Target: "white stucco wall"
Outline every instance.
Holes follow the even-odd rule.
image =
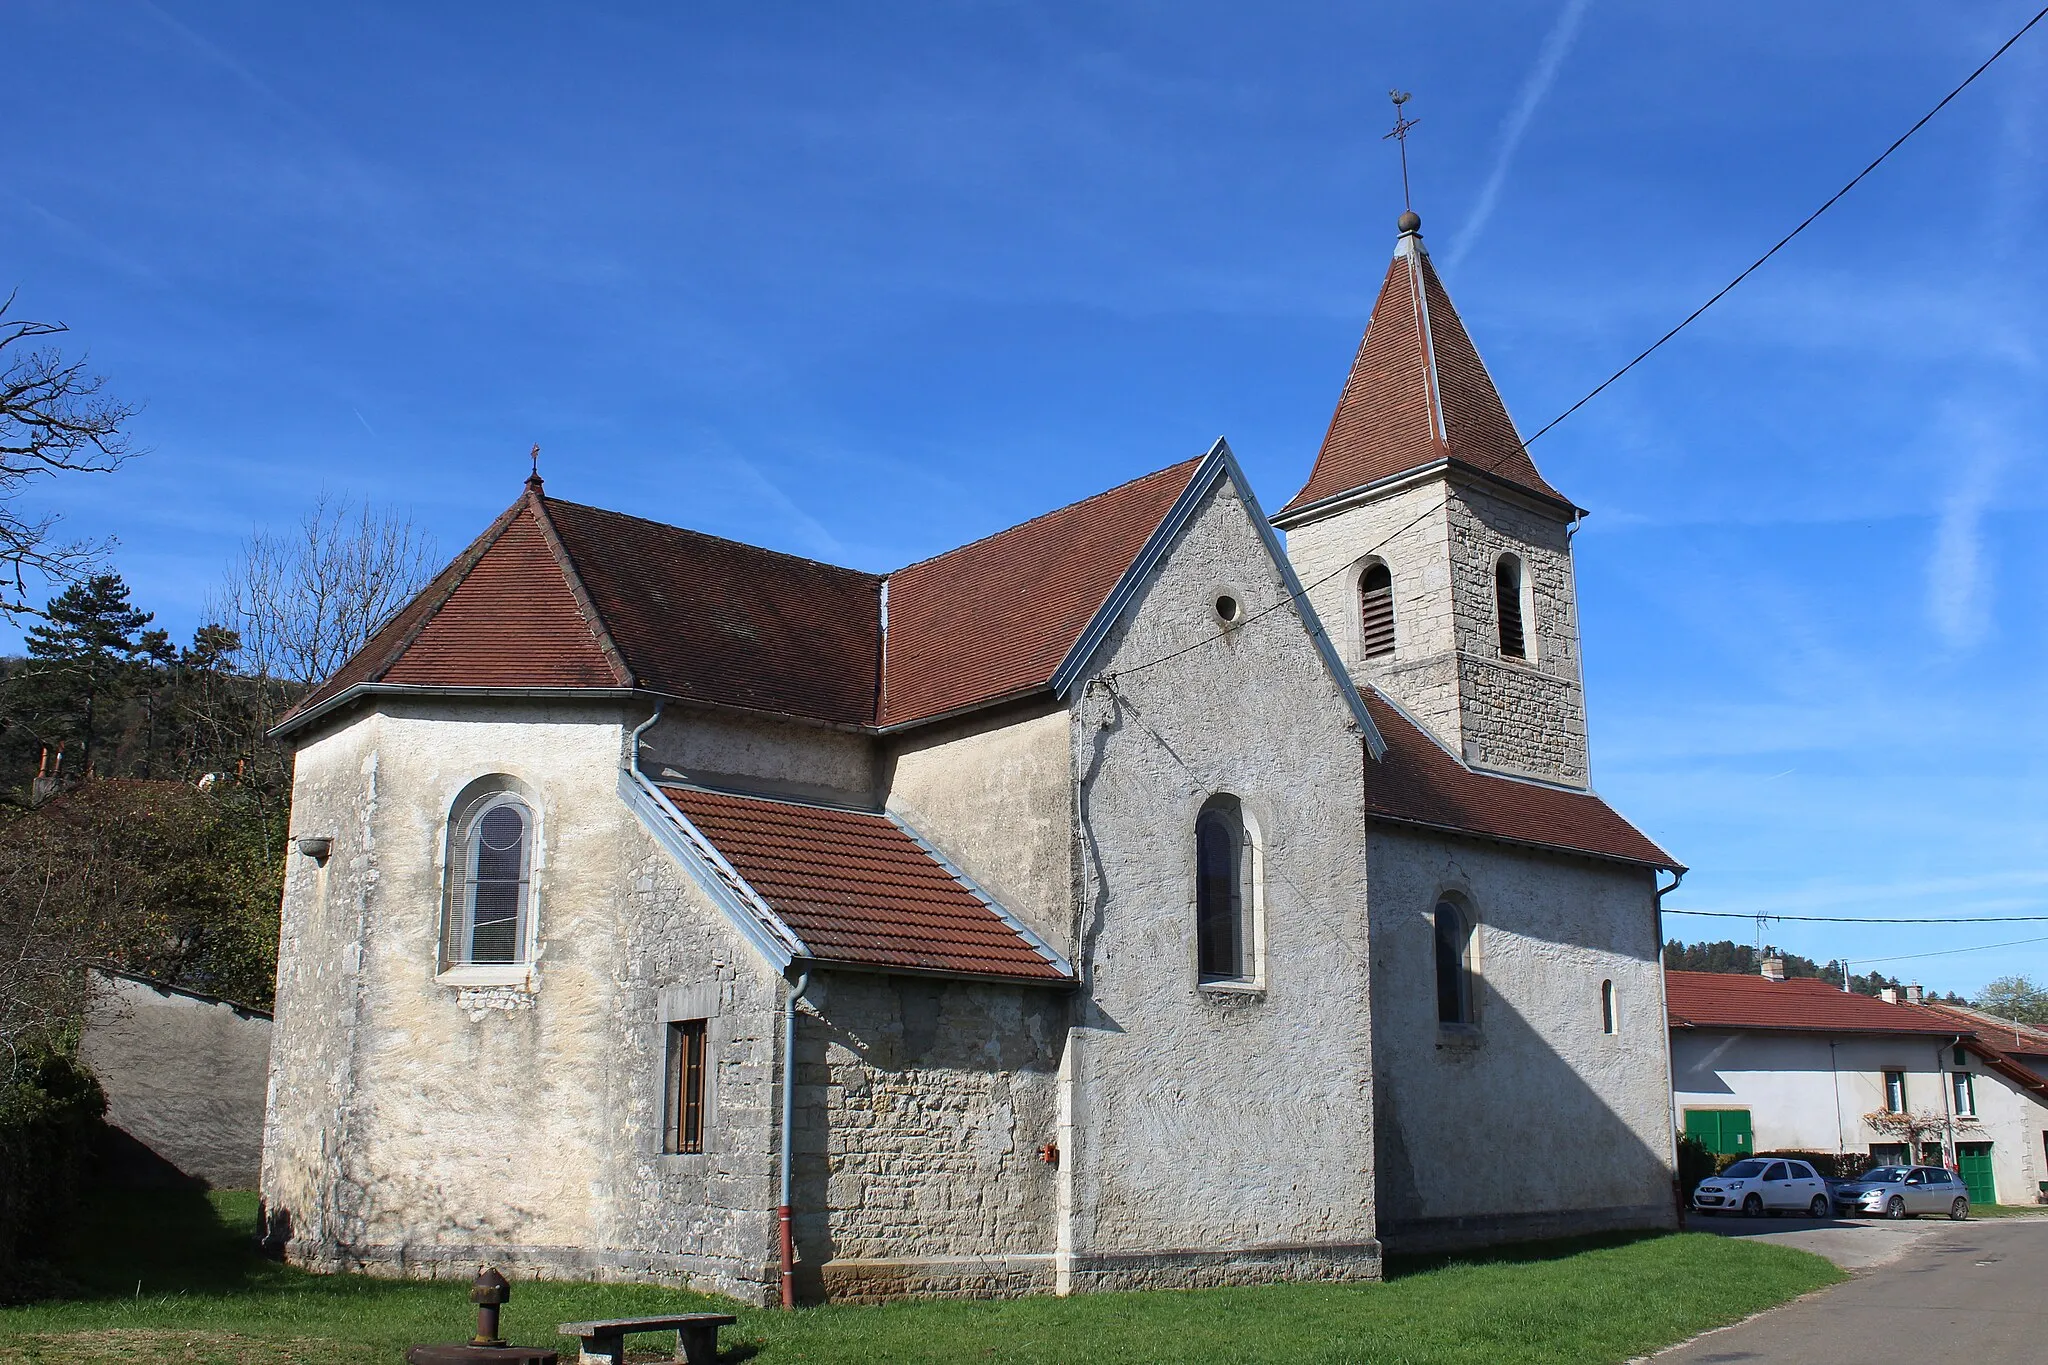
[[[1360,736],[1298,618],[1284,607],[1222,634],[1212,603],[1226,592],[1257,614],[1285,592],[1239,497],[1226,487],[1202,507],[1090,669],[1117,677],[1114,691],[1088,686],[1075,693],[1073,740],[1087,833],[1080,941],[1088,993],[1070,1045],[1067,1125],[1063,1128],[1066,1288],[1198,1283],[1277,1276],[1375,1275],[1371,1118],[1373,1025],[1368,1010]],[[1239,796],[1263,843],[1263,963],[1257,990],[1206,989],[1196,981],[1194,823],[1201,805],[1219,791]],[[1208,641],[1157,666],[1145,666],[1199,641]]]
[[[687,1279],[739,1293],[758,1292],[771,1259],[773,1187],[768,1141],[778,982],[737,939],[615,794],[627,716],[616,709],[472,704],[390,706],[302,747],[295,780],[293,832],[335,839],[325,868],[295,855],[287,879],[263,1186],[272,1232],[304,1264],[468,1275],[480,1253],[538,1275]],[[489,773],[519,778],[539,804],[534,893],[537,952],[528,986],[462,987],[437,979],[446,821],[459,792]],[[711,1020],[718,1141],[701,1157],[659,1154],[663,1006],[684,997]]]
[[[1382,1237],[1403,1248],[1608,1227],[1669,1225],[1673,1221],[1671,1128],[1661,968],[1650,870],[1375,824],[1369,842]],[[1459,895],[1475,916],[1476,1028],[1466,1031],[1438,1026],[1431,914],[1447,891]],[[1601,982],[1616,985],[1618,1032],[1602,1032]]]
[[[1947,1039],[1925,1035],[1870,1036],[1764,1032],[1733,1033],[1676,1028],[1671,1035],[1675,1119],[1682,1133],[1686,1110],[1749,1109],[1755,1149],[1867,1153],[1872,1145],[1897,1143],[1904,1139],[1872,1128],[1863,1116],[1885,1109],[1885,1071],[1905,1071],[1908,1110],[1946,1119],[1950,1071],[1957,1070]],[[2039,1180],[2047,1179],[2048,1110],[1967,1052],[1963,1069],[1972,1072],[1978,1117],[1955,1124],[1956,1142],[1992,1142],[1993,1175],[2001,1203],[2034,1203]]]
[[[869,737],[821,726],[676,704],[665,706],[661,720],[642,736],[642,770],[654,779],[679,778],[708,786],[866,806],[876,800],[876,742]]]
[[[1011,707],[948,724],[921,728],[888,742],[882,765],[887,805],[1055,949],[1071,958],[1074,945],[1074,867],[1076,846],[1070,721],[1065,707],[1040,705],[1021,711]]]

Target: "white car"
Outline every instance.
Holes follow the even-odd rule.
[[[1795,1212],[1822,1219],[1832,1214],[1832,1201],[1826,1182],[1805,1162],[1787,1158],[1753,1157],[1736,1162],[1721,1173],[1700,1183],[1695,1192],[1692,1206],[1703,1213],[1739,1212],[1752,1217],[1768,1213]]]

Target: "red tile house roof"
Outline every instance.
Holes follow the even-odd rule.
[[[1383,759],[1365,764],[1365,796],[1368,815],[1386,821],[1476,834],[1675,870],[1681,866],[1596,795],[1471,770],[1372,686],[1361,688],[1365,704],[1387,746]]]
[[[1569,509],[1572,505],[1535,468],[1495,387],[1416,232],[1403,232],[1309,480],[1278,516],[1444,459],[1493,476]]]
[[[1824,1033],[1967,1035],[1971,1029],[1922,1007],[1892,1004],[1877,998],[1844,992],[1837,986],[1812,977],[1775,981],[1756,975],[1666,971],[1666,1004],[1672,1028],[1803,1031]]]
[[[1060,960],[902,826],[886,815],[665,785],[661,790],[818,961],[902,970],[989,975],[1055,983],[1072,979]]]

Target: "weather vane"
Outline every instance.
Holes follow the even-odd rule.
[[[1403,107],[1412,97],[1411,92],[1390,90],[1389,95],[1396,114],[1396,122],[1392,130],[1383,136],[1383,140],[1393,139],[1399,143],[1404,197],[1404,209],[1412,213],[1412,199],[1410,193],[1408,167],[1406,156],[1406,140],[1408,133],[1420,121],[1405,117]]]
[[[536,479],[539,477],[538,472],[538,461],[541,448],[537,442],[532,447],[530,454],[532,465],[532,477]]]

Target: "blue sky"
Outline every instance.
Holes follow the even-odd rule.
[[[281,5],[170,0],[11,0],[9,172],[0,183],[0,276],[27,315],[65,320],[122,392],[148,403],[136,429],[153,453],[112,477],[49,490],[76,533],[110,536],[139,601],[184,636],[227,556],[254,527],[292,522],[321,488],[410,507],[450,554],[514,497],[536,440],[552,493],[869,569],[892,568],[1199,451],[1225,433],[1270,508],[1304,479],[1391,249],[1400,195],[1385,90],[1413,89],[1415,203],[1445,278],[1524,432],[1536,429],[1713,291],[1881,149],[2032,13],[2031,3],[1625,5],[1616,0],[1371,5],[1225,4]],[[1594,512],[1576,543],[1597,787],[1694,869],[1673,906],[1863,915],[2048,913],[2048,725],[2041,702],[2048,604],[2037,567],[2048,427],[2048,27],[2043,27],[1738,294],[1532,450],[1549,479]],[[1860,960],[2048,935],[2047,925],[1770,929],[1786,948]],[[2011,970],[2048,980],[2048,943],[1895,963],[1886,970],[1966,993]],[[1746,921],[1672,920],[1687,937],[1755,936]]]

